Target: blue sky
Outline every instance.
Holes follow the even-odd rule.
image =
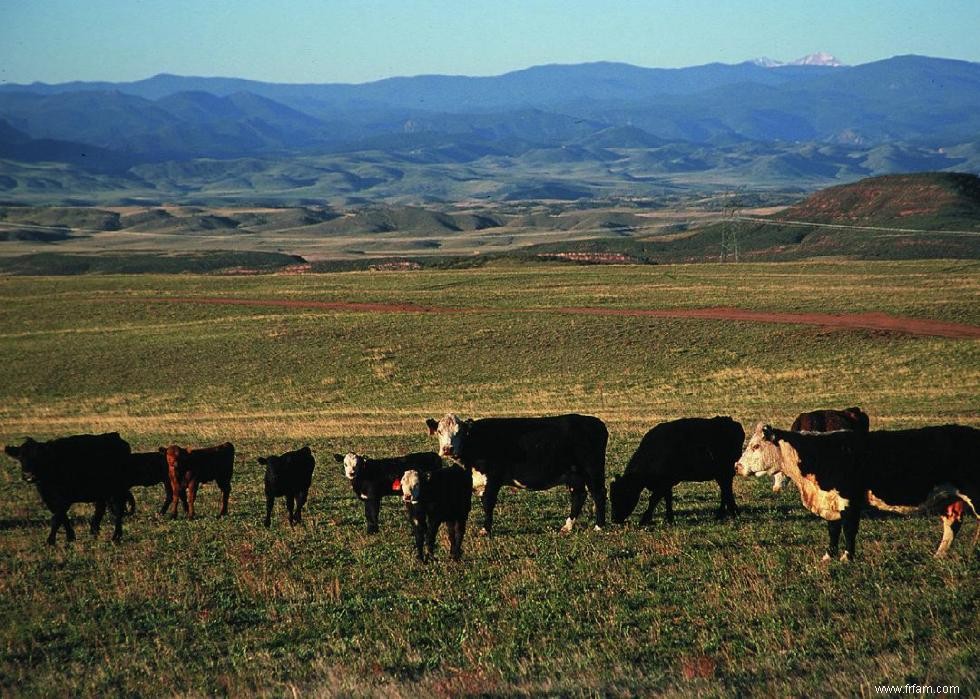
[[[397,75],[440,74],[493,75],[534,65],[609,60],[650,67],[679,67],[717,61],[731,63],[762,56],[788,61],[816,51],[828,51],[850,65],[911,53],[980,62],[980,0],[856,0],[705,2],[694,0],[673,2],[501,0],[427,0],[375,1],[329,0],[197,0],[0,0],[0,82],[61,82],[73,80],[136,80],[162,72],[188,75],[237,77],[278,82],[364,82]]]

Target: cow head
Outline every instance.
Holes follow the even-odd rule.
[[[743,476],[754,475],[758,477],[774,475],[782,470],[782,457],[772,427],[759,422],[743,453],[735,465],[736,474]]]
[[[167,447],[160,447],[158,451],[165,456],[169,472],[175,476],[179,480],[183,478],[183,472],[184,468],[182,462],[190,451],[177,445],[172,445]]]
[[[267,473],[276,474],[279,470],[282,464],[283,460],[282,456],[271,455],[267,457],[258,457],[257,462],[261,465],[266,466]]]
[[[401,482],[401,488],[404,502],[407,504],[417,504],[419,499],[419,495],[421,483],[421,476],[417,470],[408,470],[402,475]]]
[[[31,484],[39,479],[38,469],[41,464],[42,454],[44,445],[35,441],[31,438],[27,437],[21,446],[8,445],[4,447],[4,452],[9,456],[15,459],[21,464],[22,472],[22,478]]]
[[[473,423],[471,419],[463,421],[454,414],[448,413],[439,421],[430,418],[425,421],[430,435],[438,436],[439,444],[438,453],[442,456],[452,458],[459,458],[464,441]]]
[[[610,484],[609,492],[611,509],[611,516],[614,523],[621,524],[632,514],[636,506],[643,488],[639,483],[635,483],[627,475],[618,478],[614,478]]]
[[[848,407],[843,411],[850,416],[855,426],[857,426],[856,431],[869,432],[870,424],[868,415],[862,411],[860,407]]]
[[[366,462],[366,458],[353,452],[349,452],[345,454],[334,454],[335,461],[344,465],[344,474],[347,479],[352,480],[355,478],[358,469],[362,467]]]

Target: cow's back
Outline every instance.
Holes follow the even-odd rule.
[[[501,466],[538,464],[542,466],[553,465],[575,468],[588,464],[603,470],[608,432],[604,423],[597,417],[569,414],[558,416],[523,418],[486,418],[474,421],[466,437],[462,451],[462,461],[466,464]]]
[[[90,502],[104,500],[125,491],[128,487],[126,475],[131,446],[116,433],[106,433],[98,435],[78,435],[56,439],[44,443],[43,467],[38,470],[39,475],[38,486],[43,497],[53,495],[71,502]]]
[[[853,407],[842,410],[819,410],[799,414],[791,426],[791,431],[827,432],[841,430],[847,430],[869,432],[869,417],[859,408]]]
[[[235,452],[234,447],[230,442],[218,446],[191,450],[182,458],[181,469],[186,472],[192,472],[198,482],[217,481],[221,483],[229,481],[233,476],[234,458]]]
[[[713,479],[721,469],[732,470],[739,457],[744,439],[744,430],[738,422],[729,417],[683,418],[658,424],[646,433],[624,471],[624,476],[643,476],[667,470],[684,474],[688,478],[695,478],[699,473],[704,480]]]
[[[865,469],[867,486],[877,498],[891,505],[914,505],[920,503],[939,485],[949,483],[967,493],[971,498],[976,496],[980,487],[980,429],[959,425],[945,425],[903,430],[870,432],[868,436],[869,455]]]

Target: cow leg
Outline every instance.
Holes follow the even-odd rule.
[[[569,486],[569,491],[571,503],[570,514],[566,521],[560,530],[564,534],[572,531],[575,522],[579,516],[586,500],[586,491],[583,483],[577,483]]]
[[[230,497],[231,485],[230,480],[222,483],[220,481],[218,484],[222,494],[222,504],[218,516],[219,518],[227,515],[229,499]]]
[[[288,514],[288,519],[290,526],[294,525],[294,521],[295,499],[294,495],[290,494],[285,497]]]
[[[173,497],[171,499],[173,507],[172,514],[173,519],[177,519],[178,507],[178,502],[180,501],[184,502],[185,512],[187,511],[186,488],[175,477],[171,479],[171,493]]]
[[[645,526],[649,524],[651,520],[656,507],[662,497],[662,493],[658,494],[658,490],[652,490],[651,493],[647,508],[644,512],[639,521],[639,526]]]
[[[720,488],[721,496],[720,506],[715,518],[720,520],[725,518],[726,514],[734,518],[737,514],[737,508],[735,504],[733,492],[732,478],[719,478],[717,482]]]
[[[126,509],[125,514],[131,516],[136,513],[136,502],[131,490],[127,490],[125,498],[125,505]]]
[[[412,517],[412,522],[417,558],[420,562],[425,562],[424,549],[424,541],[426,529],[426,524],[424,516],[416,515]]]
[[[598,530],[605,526],[606,522],[605,518],[606,514],[607,496],[605,484],[601,479],[590,481],[587,486],[595,507],[595,528]]]
[[[264,520],[264,527],[269,528],[271,524],[271,518],[272,512],[274,505],[275,497],[270,494],[266,494],[266,512]]]
[[[165,491],[165,499],[159,511],[159,515],[164,515],[167,511],[171,503],[175,501],[175,499],[172,485],[168,479],[165,479],[163,484]]]
[[[952,543],[962,524],[962,518],[964,510],[964,504],[962,500],[957,500],[949,505],[941,516],[941,520],[943,528],[943,535],[939,546],[934,555],[938,558],[945,556],[947,550]]]
[[[845,562],[854,559],[855,553],[856,538],[859,526],[860,518],[860,506],[852,505],[846,509],[842,513],[843,528],[845,540],[845,550],[840,560]]]
[[[50,523],[50,531],[46,542],[50,545],[54,545],[56,540],[56,533],[59,527],[64,525],[66,533],[66,542],[74,541],[74,533],[67,515],[67,507],[53,512]]]
[[[296,495],[296,502],[295,523],[301,523],[302,511],[308,496],[308,491],[302,491]]]
[[[106,501],[101,501],[94,504],[96,505],[90,523],[90,531],[93,537],[97,536],[99,532],[102,520],[106,510]]]
[[[783,473],[780,472],[775,474],[773,482],[772,491],[776,493],[781,492],[787,478]]]
[[[426,547],[427,557],[431,560],[434,556],[434,549],[439,527],[441,523],[437,517],[429,517],[427,522],[426,541]]]
[[[501,484],[495,480],[488,480],[487,484],[481,499],[484,511],[484,523],[479,535],[492,536],[493,514]]]
[[[834,520],[828,521],[829,545],[827,551],[821,560],[827,561],[837,556],[839,546],[839,542],[842,525],[842,520]]]
[[[194,519],[195,515],[195,504],[198,485],[197,481],[195,480],[189,483],[186,489],[187,493],[187,503],[189,508],[188,515],[188,519]]]
[[[114,518],[114,529],[112,539],[113,542],[119,542],[122,538],[123,532],[123,528],[122,524],[126,506],[125,507],[126,499],[124,495],[113,499],[110,503],[110,508]]]
[[[465,532],[465,520],[458,520],[453,524],[455,525],[451,530],[452,537],[451,554],[452,561],[460,561],[462,554],[462,544]]]
[[[673,524],[674,519],[673,512],[673,497],[672,486],[668,486],[665,495],[665,519],[668,524]]]
[[[368,534],[376,534],[379,530],[378,524],[381,501],[381,497],[377,495],[372,495],[364,502],[365,508],[365,514],[367,525],[366,529]]]

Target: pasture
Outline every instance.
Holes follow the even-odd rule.
[[[219,494],[213,483],[201,487],[197,521],[156,516],[163,489],[136,490],[139,512],[127,520],[122,544],[92,539],[83,523],[92,506],[72,507],[79,540],[46,547],[47,513],[11,458],[0,465],[0,692],[13,695],[204,694],[451,696],[474,694],[865,695],[881,684],[957,685],[964,697],[980,691],[980,550],[970,547],[977,524],[968,520],[945,560],[931,558],[941,532],[937,517],[870,517],[863,522],[854,564],[822,563],[827,524],[802,509],[795,488],[773,496],[769,480],[735,480],[739,521],[716,523],[717,486],[686,483],[675,490],[675,524],[667,527],[660,509],[646,529],[633,523],[591,532],[591,502],[571,535],[556,532],[567,514],[567,492],[501,492],[492,539],[479,538],[480,507],[471,514],[462,564],[451,564],[442,534],[434,563],[417,564],[400,502],[385,500],[379,535],[365,534],[363,509],[330,455],[350,449],[376,456],[436,448],[423,423],[450,410],[471,417],[578,412],[600,416],[610,428],[606,478],[619,474],[643,433],[657,422],[683,416],[730,414],[750,432],[759,419],[786,427],[802,410],[860,404],[876,430],[953,422],[980,426],[980,341],[869,330],[711,320],[555,313],[556,308],[589,306],[622,309],[730,307],[783,312],[879,312],[980,325],[980,264],[938,260],[628,267],[491,266],[471,270],[307,275],[0,277],[0,443],[117,429],[137,452],[172,443],[203,445],[234,441],[237,455],[229,516],[217,521]],[[280,500],[269,530],[263,527],[262,469],[255,458],[309,444],[318,460],[303,526],[289,528]],[[361,312],[322,307],[261,305],[262,300],[441,305],[455,312]],[[241,305],[194,304],[194,296],[255,300]]]

